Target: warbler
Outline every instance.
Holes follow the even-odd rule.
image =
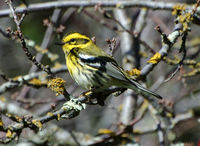
[[[109,55],[104,51],[93,43],[93,41],[88,37],[84,35],[77,33],[72,33],[63,37],[61,45],[65,54],[67,68],[72,78],[82,87],[86,89],[94,89],[103,90],[109,88],[107,87],[115,86],[121,88],[127,88],[135,90],[139,90],[140,92],[144,92],[148,94],[152,95],[158,98],[158,99],[162,99],[162,97],[156,93],[155,93],[144,87],[139,83],[135,80],[130,77],[117,63],[112,56]]]

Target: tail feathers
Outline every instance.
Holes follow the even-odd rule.
[[[137,82],[133,80],[130,80],[131,83],[135,86],[136,86],[136,88],[147,93],[152,95],[159,99],[163,99],[163,97],[162,97],[158,94],[144,87],[140,84]]]

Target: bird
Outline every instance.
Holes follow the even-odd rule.
[[[93,89],[97,89],[102,92],[112,86],[115,86],[121,88],[128,88],[140,93],[140,92],[145,93],[149,95],[152,95],[158,99],[164,99],[160,95],[144,87],[138,82],[134,79],[120,67],[113,57],[100,48],[88,37],[79,33],[75,32],[71,33],[65,35],[62,40],[60,44],[65,54],[66,61],[66,65],[71,76],[74,81],[80,86],[84,88],[89,90]]]

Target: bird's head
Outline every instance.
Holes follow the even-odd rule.
[[[70,34],[69,34],[64,37],[63,38],[62,42],[63,50],[66,54],[70,52],[71,49],[76,48],[86,48],[87,46],[92,44],[93,43],[91,39],[84,35],[77,33],[72,33]]]

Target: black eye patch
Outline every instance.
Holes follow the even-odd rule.
[[[77,39],[72,39],[68,42],[75,42],[76,40]]]
[[[76,39],[72,38],[72,39],[66,42],[66,43],[70,43],[68,44],[72,43],[75,45],[76,44],[85,44],[89,42],[89,40],[87,39],[80,38]],[[77,43],[74,44],[75,41]]]

